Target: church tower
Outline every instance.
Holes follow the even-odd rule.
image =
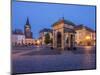
[[[31,26],[29,22],[29,21],[28,17],[25,25],[24,28],[25,39],[26,38],[32,38]]]

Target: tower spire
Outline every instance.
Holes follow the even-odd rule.
[[[26,25],[30,25],[29,22],[28,16],[27,18]]]

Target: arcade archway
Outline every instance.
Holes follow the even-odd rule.
[[[57,32],[57,48],[61,48],[62,42],[62,37],[61,32]]]

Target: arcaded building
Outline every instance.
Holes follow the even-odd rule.
[[[53,48],[59,48],[63,49],[68,48],[72,48],[76,46],[89,46],[87,45],[92,46],[96,44],[96,34],[95,30],[92,29],[84,25],[76,25],[72,22],[64,19],[65,18],[63,18],[59,20],[52,25],[53,33]]]
[[[71,47],[74,47],[75,43],[75,33],[76,33],[74,29],[75,24],[70,21],[66,20],[63,18],[60,20],[59,20],[52,25],[53,33],[53,48],[59,48],[63,49]]]

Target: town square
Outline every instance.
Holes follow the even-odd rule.
[[[52,4],[51,2],[50,6],[48,3],[33,3],[17,2],[13,2],[12,4],[13,6],[12,11],[12,15],[13,13],[12,20],[11,41],[11,49],[12,56],[11,54],[12,64],[12,72],[13,74],[30,73],[49,72],[64,71],[83,70],[87,70],[96,69],[96,36],[95,23],[96,25],[95,18],[95,7],[89,6],[83,6],[73,5],[69,5],[67,6],[69,7],[65,8],[66,5]],[[75,14],[74,12],[68,13],[67,11],[74,11],[75,9],[77,9],[77,11]],[[77,16],[78,16],[77,19],[73,19],[72,16],[73,14]],[[58,9],[58,7],[61,8],[63,7],[62,12]],[[25,7],[17,7],[17,3],[20,6],[24,5],[23,6]],[[55,6],[55,8],[51,9],[49,9],[53,6]],[[59,13],[55,13],[55,9],[57,11],[59,11]],[[35,10],[35,5],[38,8],[36,9]],[[40,5],[41,5],[41,7],[37,6]],[[73,7],[72,9],[71,7],[70,9],[71,6]],[[15,7],[16,7],[16,10],[15,11]],[[52,9],[52,12],[48,12],[51,11]],[[71,10],[67,9],[67,8],[68,8]],[[24,14],[23,12],[24,10]]]

